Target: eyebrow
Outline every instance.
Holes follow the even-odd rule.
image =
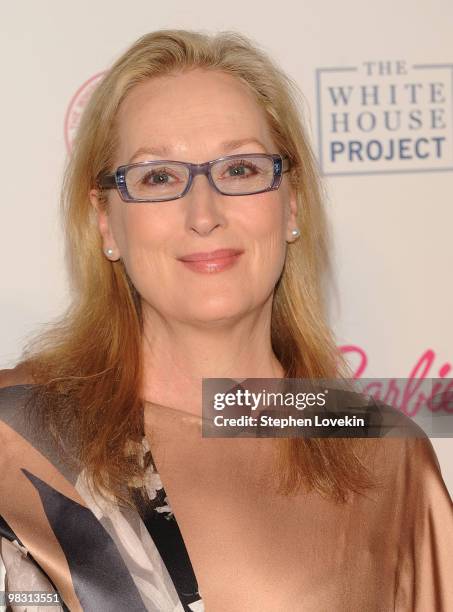
[[[222,154],[236,149],[249,144],[257,144],[265,150],[268,148],[257,138],[244,138],[242,139],[236,139],[225,141],[219,144],[219,148]],[[128,163],[130,163],[142,154],[149,154],[163,157],[172,155],[170,149],[164,145],[162,146],[149,147],[147,146],[141,147],[134,152]]]

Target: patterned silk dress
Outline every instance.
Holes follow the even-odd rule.
[[[193,570],[179,529],[158,473],[151,461],[147,474],[147,487],[150,503],[139,505],[137,511],[123,508],[112,502],[94,498],[88,488],[83,470],[77,473],[61,462],[50,440],[38,434],[24,408],[31,389],[31,385],[18,385],[0,389],[0,463],[1,467],[0,506],[0,591],[4,592],[1,609],[17,612],[75,610],[90,612],[204,612],[204,607]],[[145,454],[150,451],[144,438],[143,450]],[[40,593],[44,597],[37,603]]]

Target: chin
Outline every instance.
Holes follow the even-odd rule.
[[[214,300],[210,301],[205,301],[199,304],[197,308],[190,309],[190,311],[186,312],[184,318],[188,321],[195,321],[199,323],[220,323],[233,320],[239,318],[245,314],[248,310],[244,304],[233,303],[226,300]]]

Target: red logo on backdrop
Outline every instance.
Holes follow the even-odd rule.
[[[431,349],[427,349],[418,360],[406,378],[406,382],[403,388],[399,387],[396,379],[388,379],[388,385],[380,384],[372,386],[374,391],[363,389],[365,393],[393,406],[409,416],[415,416],[424,406],[433,412],[441,410],[449,413],[453,412],[452,404],[453,382],[448,376],[453,366],[449,362],[443,363],[440,367],[435,365],[436,353]],[[364,373],[368,363],[368,358],[365,350],[357,345],[346,345],[339,347],[353,369],[353,377],[359,379],[368,377]],[[437,378],[438,382],[433,385],[430,397],[424,395],[422,381],[427,378]],[[443,393],[443,399],[440,404],[434,400],[438,393]]]
[[[65,141],[68,152],[71,151],[73,139],[78,127],[83,110],[97,85],[104,75],[104,71],[94,75],[84,82],[77,90],[70,101],[65,117],[64,128]]]

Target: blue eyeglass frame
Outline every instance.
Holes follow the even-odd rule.
[[[235,196],[256,194],[278,189],[280,186],[284,173],[288,171],[291,166],[289,158],[285,155],[275,154],[255,153],[257,154],[237,154],[223,157],[200,164],[170,160],[153,160],[119,166],[114,173],[101,175],[98,180],[98,187],[102,189],[117,189],[123,201],[132,203],[172,201],[184,197],[190,189],[193,181],[194,176],[201,174],[206,175],[212,187],[222,195]],[[184,190],[180,195],[170,198],[149,199],[147,198],[132,198],[128,191],[126,183],[126,174],[129,168],[154,164],[164,164],[174,163],[182,165],[188,168],[189,172],[188,182]],[[211,167],[218,162],[233,159],[246,159],[252,157],[264,157],[273,160],[273,180],[270,187],[264,189],[257,192],[241,192],[233,194],[222,192],[216,185],[211,175]]]

